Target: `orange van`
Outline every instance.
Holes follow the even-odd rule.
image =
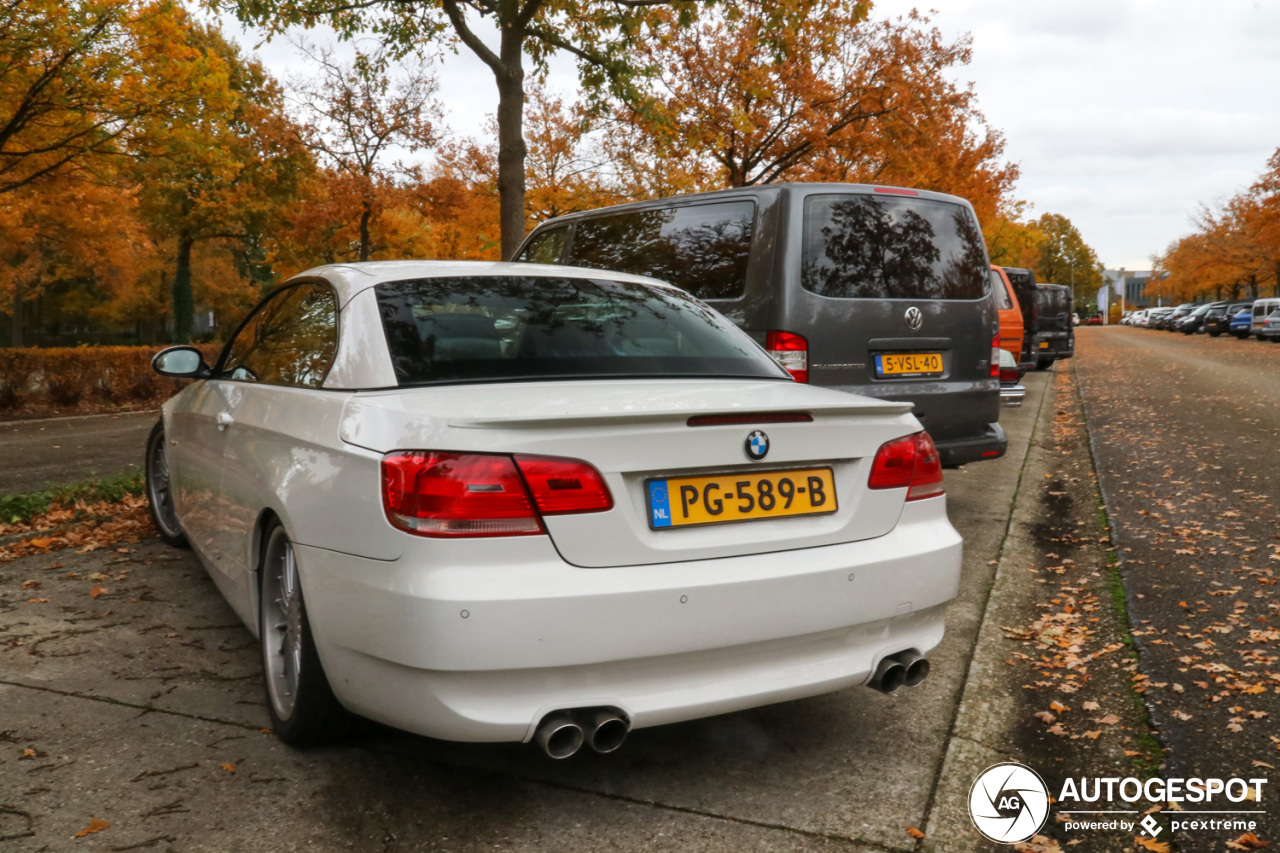
[[[1021,307],[1009,280],[1002,267],[991,265],[992,292],[998,308],[1000,347],[1011,353],[1017,361],[1023,357],[1024,322]]]

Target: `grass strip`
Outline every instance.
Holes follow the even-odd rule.
[[[112,476],[75,483],[35,492],[0,496],[0,524],[22,524],[50,511],[55,506],[69,508],[80,502],[87,504],[106,502],[115,503],[127,496],[140,496],[144,494],[145,484],[144,472],[139,468]]]

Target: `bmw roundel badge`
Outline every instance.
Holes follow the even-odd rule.
[[[769,438],[763,431],[757,430],[749,434],[745,442],[745,450],[748,457],[755,461],[760,461],[766,456],[769,450]]]

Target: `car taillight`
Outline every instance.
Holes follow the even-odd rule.
[[[545,457],[417,451],[389,453],[382,461],[382,486],[385,511],[394,527],[420,535],[436,537],[475,537],[533,535],[545,532],[540,515],[604,511],[613,507],[612,498],[598,470],[579,460]]]
[[[807,341],[803,336],[789,332],[771,330],[767,332],[766,349],[776,362],[789,372],[796,382],[808,383],[808,348]]]
[[[611,495],[600,473],[591,465],[583,461],[563,458],[516,455],[515,460],[539,511],[543,515],[598,512],[611,509],[613,505]]]
[[[918,500],[944,494],[943,477],[939,455],[929,435],[925,431],[886,442],[880,447],[874,459],[867,488],[876,489],[907,488],[906,501]]]
[[[997,377],[1001,375],[999,364],[1000,360],[999,357],[1001,348],[999,331],[993,336],[991,346],[990,377]]]
[[[397,528],[420,535],[445,537],[533,535],[544,530],[512,457],[500,455],[429,452],[401,452],[387,455],[382,462],[382,479],[384,506],[389,520]]]
[[[1019,378],[1019,368],[1015,365],[1007,367],[1001,367],[999,371],[999,379],[1001,383],[1016,383]]]

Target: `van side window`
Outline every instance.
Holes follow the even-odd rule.
[[[1007,289],[1005,288],[1004,283],[997,271],[991,270],[990,276],[991,284],[999,310],[1011,310],[1013,306]]]
[[[646,275],[667,281],[702,299],[733,299],[741,297],[745,291],[746,270],[753,232],[755,205],[751,200],[683,206],[621,214],[579,221],[566,264]]]
[[[522,262],[534,263],[555,264],[560,262],[568,229],[563,227],[547,230],[535,236],[515,260]]]
[[[973,300],[986,295],[990,270],[979,225],[965,206],[921,198],[864,194],[810,196],[805,203],[801,284],[805,289],[826,297],[841,298]]]

